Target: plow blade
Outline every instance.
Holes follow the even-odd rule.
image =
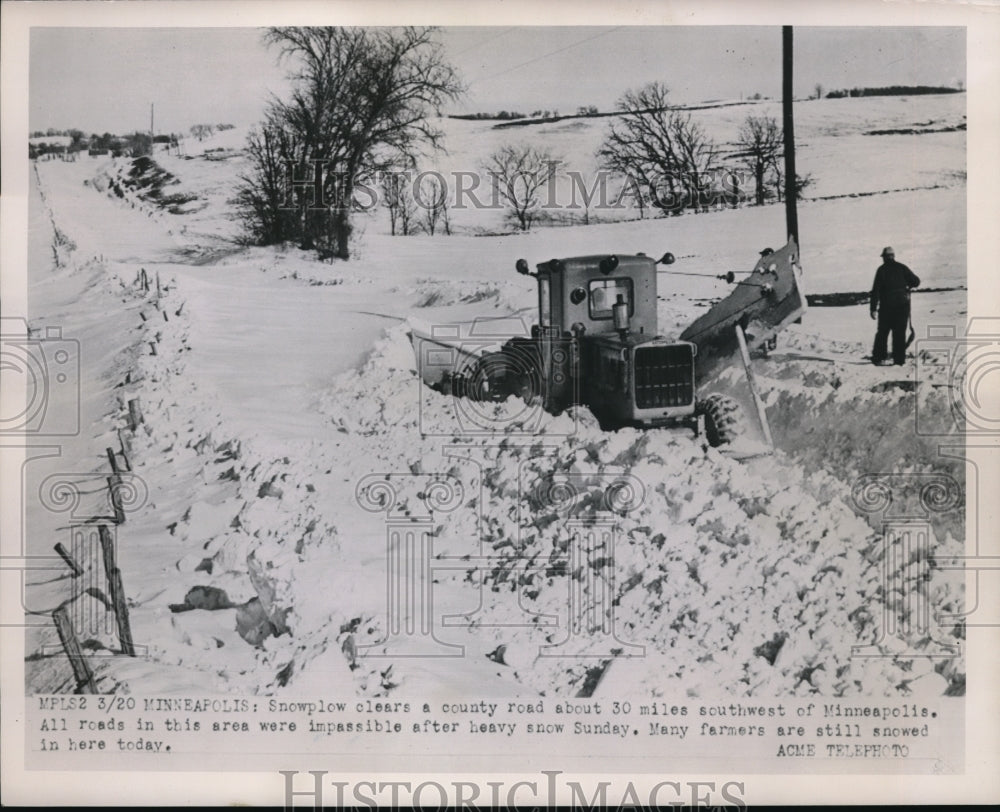
[[[698,380],[704,379],[723,363],[727,363],[740,352],[735,327],[742,327],[749,349],[756,349],[775,336],[788,325],[800,319],[807,309],[806,298],[800,287],[801,270],[798,264],[798,247],[792,239],[782,249],[761,257],[748,277],[737,282],[735,290],[699,318],[681,334],[680,339],[697,344],[696,373]]]
[[[426,385],[437,388],[456,375],[471,373],[486,355],[499,352],[507,341],[518,336],[530,338],[531,332],[524,320],[516,316],[493,318],[480,318],[468,323],[431,324],[413,319],[408,320],[409,335],[417,361],[419,374]]]

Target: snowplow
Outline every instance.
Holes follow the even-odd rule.
[[[792,240],[779,251],[764,250],[752,271],[722,275],[736,287],[673,340],[659,334],[657,312],[658,264],[671,265],[675,258],[667,252],[659,261],[642,254],[607,254],[548,260],[531,270],[524,259],[517,260],[516,271],[537,280],[538,322],[521,334],[490,342],[475,331],[411,331],[423,382],[441,392],[478,401],[500,401],[516,395],[528,402],[540,401],[545,410],[556,415],[573,406],[587,406],[605,429],[690,425],[714,447],[727,447],[746,434],[751,419],[739,402],[726,395],[700,391],[710,374],[739,355],[743,361],[753,402],[768,445],[771,437],[750,369],[749,351],[767,346],[786,325],[801,318],[807,304],[799,286],[798,249]]]

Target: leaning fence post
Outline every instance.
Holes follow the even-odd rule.
[[[112,473],[116,475],[120,474],[120,470],[117,462],[114,450],[111,447],[106,448],[106,452],[112,471]]]
[[[106,525],[99,525],[98,529],[106,577],[116,617],[120,643],[122,652],[129,656],[135,656],[135,651],[130,626],[127,603],[125,598],[122,577],[116,563],[114,542],[109,529]]]
[[[52,614],[62,645],[66,652],[73,670],[78,692],[83,693],[97,694],[92,672],[78,642],[65,606],[61,605],[54,610]]]
[[[131,450],[127,445],[125,436],[124,436],[121,428],[117,429],[117,433],[120,445],[120,452],[126,471],[132,471],[132,467],[127,453]]]
[[[67,551],[62,543],[56,543],[55,546],[56,551],[73,572],[73,577],[75,578],[81,576],[85,570],[78,564],[71,554]]]
[[[121,494],[119,488],[121,484],[121,477],[115,474],[107,479],[111,502],[114,513],[114,522],[119,525],[125,523],[125,514],[121,498]]]

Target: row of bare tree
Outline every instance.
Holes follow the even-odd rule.
[[[617,104],[618,116],[612,122],[597,155],[600,167],[618,178],[622,187],[615,200],[631,199],[644,217],[647,207],[664,214],[706,209],[712,201],[736,205],[749,200],[760,206],[772,198],[783,199],[783,132],[773,116],[749,115],[740,127],[733,149],[726,155],[689,113],[670,106],[667,86],[657,82],[624,94]],[[540,195],[555,175],[563,170],[563,161],[553,153],[527,145],[505,146],[493,154],[482,168],[498,184],[499,196],[508,208],[510,218],[521,230],[528,230],[540,212]],[[796,189],[799,195],[811,180],[797,177]],[[743,178],[745,172],[753,181],[752,199]],[[596,186],[591,188],[581,196],[594,193]]]
[[[263,38],[290,64],[291,98],[271,100],[263,123],[248,136],[249,170],[243,175],[236,201],[249,241],[261,244],[292,242],[330,258],[350,257],[351,220],[359,190],[379,197],[388,210],[392,234],[451,233],[448,183],[436,172],[417,173],[418,161],[441,148],[443,134],[429,123],[445,102],[455,99],[464,91],[455,70],[445,59],[432,28],[281,27],[268,29]],[[733,151],[726,156],[689,113],[670,106],[667,86],[656,82],[623,95],[597,156],[601,170],[620,179],[625,195],[635,201],[643,217],[647,207],[665,213],[706,208],[706,195],[722,171],[733,179],[724,199],[734,206],[749,198],[737,168],[753,176],[753,201],[758,205],[782,194],[782,131],[772,117],[750,115],[740,129]],[[491,181],[492,200],[505,206],[513,225],[528,231],[541,215],[540,194],[565,167],[563,160],[543,148],[525,144],[500,147],[480,167]]]
[[[664,212],[685,208],[697,209],[705,207],[704,193],[712,184],[710,177],[724,169],[720,148],[692,118],[691,114],[670,106],[667,86],[655,81],[636,91],[628,91],[618,102],[619,116],[611,125],[598,154],[601,166],[628,179],[631,193],[641,211],[647,202]],[[724,157],[732,180],[727,193],[732,201],[739,202],[748,197],[738,180],[740,170],[746,170],[754,180],[754,202],[759,206],[774,194],[780,201],[783,187],[783,132],[774,117],[749,115],[741,126],[735,144],[735,151]],[[799,194],[810,181],[798,178],[797,187]]]
[[[406,236],[421,231],[433,236],[439,232],[451,235],[451,226],[449,204],[449,189],[443,177],[433,173],[426,173],[422,176],[407,171],[384,174],[380,180],[383,204],[389,213],[391,234]]]

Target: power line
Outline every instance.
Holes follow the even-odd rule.
[[[485,39],[452,55],[453,58],[462,55],[478,48],[487,43],[499,38],[508,33],[517,29],[519,27],[510,27],[498,33],[490,35]]]
[[[499,77],[552,56],[583,44],[621,29],[624,26],[618,26],[598,33],[579,41],[536,57],[492,75],[475,79],[470,84],[470,86],[480,82]]]

